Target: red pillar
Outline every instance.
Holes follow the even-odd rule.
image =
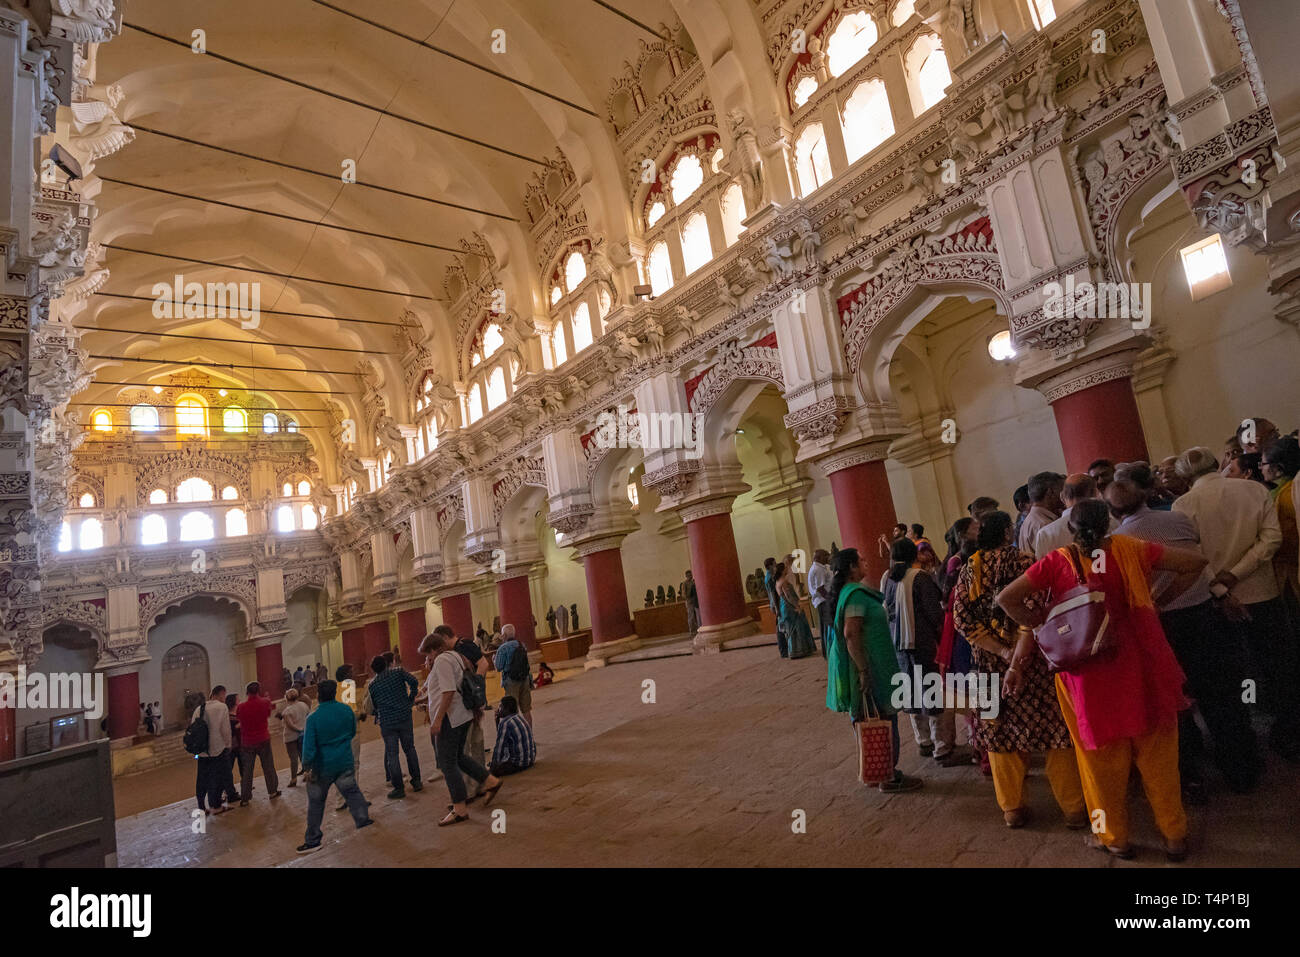
[[[856,548],[866,571],[866,581],[874,588],[888,567],[888,559],[880,557],[876,540],[883,533],[887,534],[898,521],[884,461],[879,459],[860,463],[829,473],[829,477],[842,539],[839,546]]]
[[[390,631],[387,619],[382,619],[378,621],[369,622],[363,626],[364,665],[367,672],[370,668],[370,663],[373,658],[390,650]]]
[[[1124,376],[1064,395],[1051,402],[1066,463],[1066,471],[1070,473],[1086,471],[1090,463],[1102,457],[1117,462],[1150,461],[1136,399],[1130,378]]]
[[[281,643],[278,639],[255,647],[256,673],[262,694],[274,701],[282,697],[284,692],[282,672],[283,668],[283,655]]]
[[[114,740],[133,737],[139,725],[141,712],[139,707],[140,701],[138,672],[133,671],[125,673],[111,674],[107,676],[108,722],[109,737]]]
[[[400,611],[397,613],[398,633],[398,644],[403,667],[410,671],[418,670],[422,659],[418,651],[419,646],[426,633],[424,607]]]
[[[458,637],[473,637],[475,632],[470,595],[466,593],[444,596],[440,601],[441,609],[444,623],[451,627]]]
[[[516,636],[530,652],[538,648],[535,636],[528,575],[524,575],[497,581],[498,608],[503,627],[507,624],[514,625]]]
[[[699,599],[701,624],[705,626],[726,624],[750,617],[746,601],[730,513],[722,512],[686,522],[692,571]]]
[[[0,762],[10,761],[16,758],[16,708],[0,706]]]
[[[588,593],[593,645],[626,637],[633,633],[634,627],[630,614],[620,548],[615,546],[586,554],[583,558]]]
[[[364,630],[361,626],[348,629],[342,631],[343,658],[345,663],[352,665],[354,670],[354,677],[366,672],[366,658],[364,640]]]

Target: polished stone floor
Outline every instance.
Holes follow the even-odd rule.
[[[632,662],[583,673],[534,692],[539,758],[535,768],[509,779],[491,809],[471,804],[471,821],[448,828],[435,827],[448,798],[440,780],[401,801],[388,801],[382,774],[382,743],[366,730],[360,779],[377,825],[357,832],[331,794],[323,851],[300,858],[293,851],[303,838],[306,796],[302,786],[269,803],[260,779],[251,807],[208,820],[204,833],[194,833],[191,797],[118,819],[119,863],[124,866],[529,866],[801,866],[1037,866],[1167,867],[1140,788],[1131,793],[1138,860],[1119,863],[1083,846],[1081,835],[1063,828],[1039,768],[1028,785],[1036,822],[1017,832],[1005,829],[988,780],[970,766],[943,770],[921,756],[905,732],[903,768],[926,779],[923,791],[890,797],[857,784],[855,746],[847,719],[824,709],[825,669],[821,657],[782,661],[770,645],[705,657],[672,657]],[[1273,761],[1265,785],[1253,796],[1233,796],[1212,782],[1211,804],[1190,810],[1192,856],[1187,865],[1276,866],[1300,864],[1299,768]],[[118,780],[119,804],[135,806],[167,791],[147,774]],[[421,762],[434,775],[432,747],[422,729],[417,738]],[[799,818],[807,820],[804,834],[791,826]]]

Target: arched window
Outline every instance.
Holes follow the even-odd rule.
[[[295,420],[289,420],[286,425],[286,432],[291,433],[298,433],[299,427]]]
[[[248,529],[246,512],[241,508],[232,508],[227,511],[225,517],[225,537],[232,537],[248,535]]]
[[[891,24],[896,27],[904,24],[915,12],[915,0],[899,0],[899,2],[895,5],[891,15]]]
[[[577,305],[572,316],[571,325],[575,355],[580,353],[593,343],[593,333],[589,307],[585,301]]]
[[[558,303],[562,297],[563,293],[560,287],[557,285],[552,288],[550,299],[552,306]]]
[[[282,487],[282,497],[291,497],[293,494],[293,486],[291,482],[285,482]]]
[[[207,436],[206,407],[200,398],[189,396],[185,396],[178,400],[175,408],[177,432],[182,435],[190,435]]]
[[[721,200],[721,207],[724,241],[728,247],[736,242],[740,235],[745,229],[743,222],[747,214],[744,203],[742,188],[737,184],[733,183],[723,194]]]
[[[275,413],[268,412],[263,415],[262,422],[262,428],[264,433],[269,434],[275,433],[279,431],[279,420]]]
[[[195,476],[184,480],[177,486],[176,495],[176,501],[184,503],[195,502],[212,501],[214,497],[213,484],[199,477]]]
[[[57,550],[62,553],[71,551],[73,546],[72,532],[70,524],[65,520],[60,527],[60,535],[57,546]]]
[[[552,332],[550,338],[554,362],[557,367],[567,361],[567,347],[565,339],[563,324],[558,322]]]
[[[703,166],[699,158],[693,154],[683,155],[675,164],[670,179],[670,189],[674,204],[679,205],[688,198],[702,185],[704,178],[704,171]]]
[[[806,126],[797,139],[795,153],[801,196],[807,196],[831,179],[831,170],[828,152],[823,129],[819,122]]]
[[[818,88],[818,83],[815,77],[810,75],[802,77],[796,85],[793,92],[793,101],[796,108],[803,106],[812,96]]]
[[[507,396],[505,377],[505,369],[498,365],[490,374],[487,380],[486,391],[487,407],[489,411],[495,409],[506,402]]]
[[[666,213],[666,205],[661,201],[657,201],[651,205],[646,217],[647,228],[653,227]]]
[[[311,483],[305,479],[299,481],[297,484],[297,494],[300,496],[307,496],[311,494],[312,488]]]
[[[157,409],[153,405],[141,404],[130,408],[130,424],[133,431],[150,432],[157,431],[159,426],[159,418]]]
[[[248,425],[246,413],[240,407],[230,406],[223,411],[223,430],[228,433],[242,433],[247,432]]]
[[[179,540],[183,542],[212,540],[215,536],[214,523],[212,517],[205,512],[194,511],[183,514],[180,520]]]
[[[81,523],[79,535],[79,549],[83,551],[97,549],[103,547],[103,526],[101,520],[94,518],[88,518]]]
[[[221,494],[222,500],[236,500],[240,497],[238,491],[234,486],[228,485],[222,489]]]
[[[828,67],[832,76],[838,77],[866,55],[878,37],[878,31],[869,13],[863,9],[844,16],[830,37],[827,44]]]
[[[952,81],[947,59],[938,36],[933,34],[926,34],[919,37],[904,58],[904,65],[915,112],[919,115],[940,102],[945,97],[945,91]]]
[[[564,269],[567,292],[574,292],[588,274],[585,260],[581,252],[574,251],[567,258]]]
[[[86,492],[81,495],[78,501],[78,508],[93,508],[95,505],[95,499],[92,493]]]
[[[310,504],[304,504],[301,508],[301,527],[306,530],[313,530],[317,528],[319,523],[319,516],[314,506]]]
[[[852,162],[865,155],[893,134],[894,127],[884,83],[877,78],[859,83],[845,102],[843,116],[845,146],[848,159]]]
[[[140,528],[140,544],[145,545],[151,545],[165,543],[168,537],[167,523],[163,515],[155,513],[144,516]]]
[[[688,274],[705,265],[713,258],[711,243],[707,222],[703,212],[696,212],[688,218],[682,229],[681,239],[684,268]]]
[[[294,511],[292,507],[288,505],[282,505],[276,510],[275,517],[276,531],[282,533],[291,532],[295,529],[294,516]]]
[[[661,295],[668,291],[673,285],[673,276],[667,243],[659,242],[652,247],[648,261],[648,278],[654,295]]]
[[[167,503],[168,499],[167,493],[162,489],[154,489],[149,496],[149,504],[163,504]]]
[[[93,430],[104,432],[111,432],[113,428],[112,415],[108,410],[100,409],[95,411],[92,415],[91,421]]]
[[[482,341],[483,343],[482,354],[484,358],[488,358],[497,352],[504,344],[504,339],[499,325],[495,323],[491,323],[485,328]]]
[[[1036,30],[1041,30],[1055,20],[1057,15],[1054,6],[1053,0],[1029,0],[1030,9]]]
[[[612,298],[608,289],[602,285],[599,289],[597,295],[597,299],[600,318],[604,318],[610,311],[612,307]]]
[[[469,412],[469,419],[470,423],[475,422],[481,418],[483,414],[483,404],[482,399],[481,384],[476,382],[470,389],[468,398]]]

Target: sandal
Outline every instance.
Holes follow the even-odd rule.
[[[491,804],[504,782],[499,780],[498,784],[496,786],[484,789],[483,793],[484,797],[484,805],[486,806]]]
[[[437,823],[439,827],[452,825],[458,823],[466,821],[470,819],[468,814],[462,815],[458,815],[452,812]]]
[[[1117,847],[1104,845],[1096,834],[1089,834],[1085,842],[1087,846],[1101,850],[1116,858],[1123,860],[1131,860],[1136,856],[1136,852],[1134,848],[1130,846]]]

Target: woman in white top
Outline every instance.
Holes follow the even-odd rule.
[[[466,706],[460,692],[461,681],[466,675],[467,663],[454,648],[455,634],[451,627],[442,624],[422,641],[418,651],[433,658],[426,686],[433,744],[439,769],[443,772],[451,800],[448,814],[438,823],[441,827],[468,820],[467,806],[468,796],[462,772],[469,775],[483,786],[485,805],[491,804],[502,784],[500,779],[490,774],[477,757],[465,754],[464,744],[474,716]]]

